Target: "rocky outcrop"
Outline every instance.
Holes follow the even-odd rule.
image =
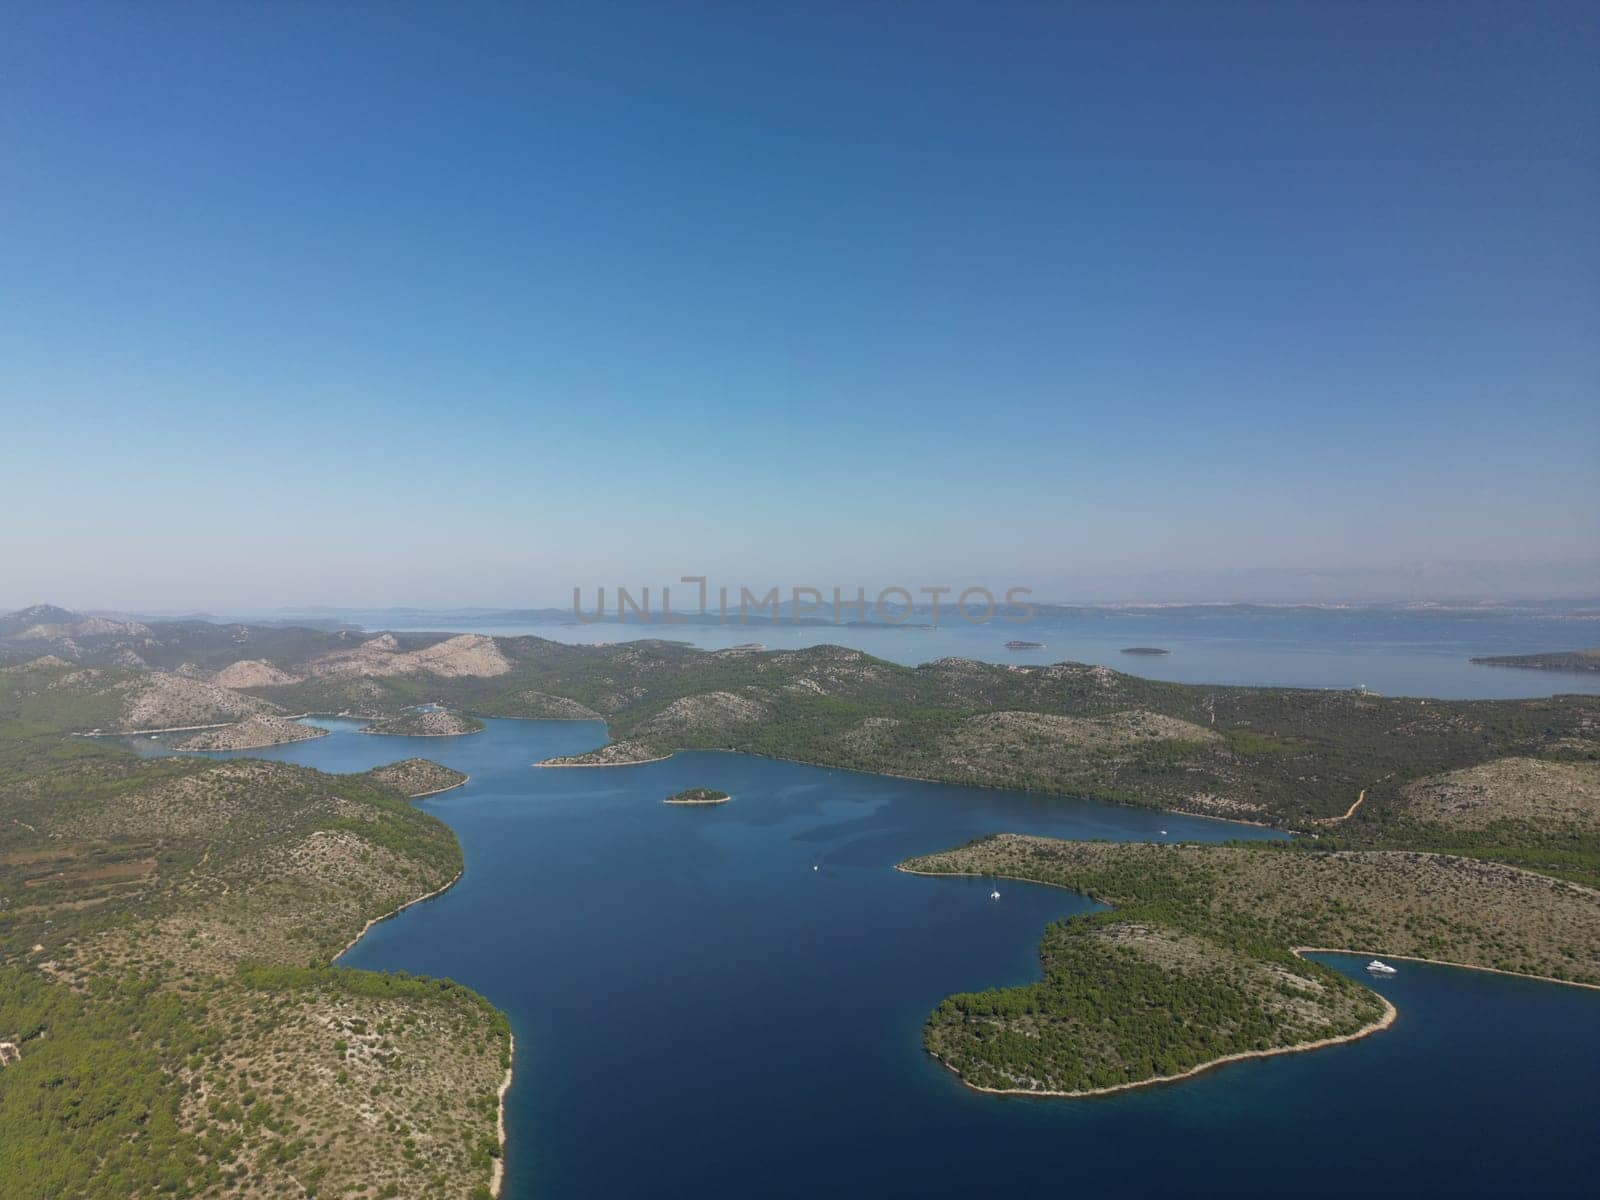
[[[444,678],[467,677],[493,677],[510,672],[511,664],[491,637],[469,634],[449,638],[422,649],[405,652],[393,635],[383,634],[349,650],[338,650],[315,659],[308,666],[313,676],[340,675],[375,676],[379,677],[411,674],[429,674]]]
[[[279,686],[299,682],[301,677],[287,672],[264,660],[254,659],[244,659],[231,664],[216,673],[212,678],[213,682],[228,688],[246,688]]]
[[[124,685],[126,698],[118,728],[127,732],[150,731],[232,723],[259,714],[282,713],[278,706],[211,683],[162,672],[151,672]]]

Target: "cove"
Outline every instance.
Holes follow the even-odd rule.
[[[1036,943],[1047,922],[1093,906],[1063,890],[1015,882],[914,877],[892,870],[900,860],[999,830],[1078,838],[1216,840],[1278,836],[1264,829],[1081,801],[898,780],[721,753],[689,753],[637,767],[537,770],[530,763],[604,742],[595,723],[490,721],[483,734],[443,740],[360,735],[358,722],[324,720],[332,736],[252,754],[342,772],[421,754],[471,774],[466,787],[418,802],[456,829],[467,861],[464,877],[447,893],[374,927],[341,961],[354,966],[452,977],[479,990],[510,1015],[517,1037],[516,1079],[508,1099],[507,1200],[536,1197],[959,1196],[986,1193],[1117,1195],[1341,1195],[1356,1191],[1555,1194],[1587,1191],[1600,1164],[1589,1113],[1600,1072],[1600,993],[1402,962],[1400,976],[1377,985],[1401,1010],[1394,1028],[1349,1046],[1222,1067],[1184,1082],[1085,1101],[1006,1099],[975,1094],[921,1051],[922,1018],[950,992],[1037,979]],[[729,792],[729,804],[682,809],[663,797],[696,785]],[[1359,977],[1362,959],[1318,956]]]

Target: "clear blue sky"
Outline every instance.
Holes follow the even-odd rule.
[[[0,425],[5,432],[0,602],[132,606],[316,603],[514,604],[561,601],[575,584],[657,583],[700,572],[738,584],[1018,583],[1059,597],[1108,598],[1159,571],[1170,597],[1213,588],[1216,572],[1327,569],[1329,580],[1459,562],[1515,592],[1550,563],[1600,559],[1600,9],[1556,4],[729,4],[12,4],[0,19]]]

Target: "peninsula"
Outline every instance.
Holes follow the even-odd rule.
[[[263,748],[327,736],[327,730],[303,724],[285,717],[270,715],[253,715],[239,722],[196,732],[171,743],[173,749],[185,751],[234,751]]]
[[[1600,892],[1520,870],[1453,855],[1368,851],[1325,852],[1292,843],[1154,845],[1091,843],[1002,835],[901,864],[907,872],[1014,878],[1069,888],[1112,906],[1113,910],[1051,924],[1039,949],[1045,978],[1038,984],[951,996],[929,1018],[923,1031],[926,1049],[979,1090],[1077,1096],[1177,1078],[1234,1058],[1314,1048],[1378,1031],[1393,1017],[1379,996],[1336,971],[1300,957],[1306,947],[1432,960],[1600,987]]]
[[[1557,671],[1600,671],[1600,648],[1567,652],[1538,653],[1519,655],[1473,657],[1470,661],[1475,664],[1505,667]]]

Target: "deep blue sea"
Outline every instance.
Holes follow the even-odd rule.
[[[533,761],[602,743],[599,723],[491,721],[483,734],[453,739],[382,738],[355,733],[359,722],[323,720],[332,737],[256,753],[339,772],[422,754],[472,774],[466,787],[420,802],[458,832],[467,870],[452,890],[374,927],[343,960],[351,965],[452,977],[476,988],[511,1015],[518,1045],[508,1106],[507,1199],[640,1197],[1303,1196],[1521,1196],[1590,1194],[1600,1173],[1600,992],[1410,963],[1378,985],[1401,1011],[1391,1030],[1348,1046],[1226,1066],[1183,1083],[1090,1100],[1025,1100],[972,1093],[921,1051],[921,1021],[947,993],[1037,978],[1036,944],[1047,922],[1091,907],[1066,891],[1014,882],[912,877],[891,869],[901,859],[998,830],[1108,839],[1273,837],[1267,830],[1101,804],[882,778],[721,753],[685,753],[655,764],[601,769],[532,769]],[[663,797],[693,784],[724,789],[733,801],[714,807],[666,807]],[[1360,961],[1329,955],[1335,966],[1360,976]]]
[[[380,614],[360,614],[373,628],[425,628],[507,635],[528,634],[569,643],[622,641],[660,636],[712,650],[754,641],[779,650],[824,643],[844,645],[911,666],[950,655],[1017,664],[1046,664],[1066,660],[1105,665],[1135,675],[1176,682],[1331,688],[1364,687],[1386,695],[1457,699],[1535,697],[1560,692],[1600,693],[1600,672],[1554,672],[1472,664],[1472,657],[1575,650],[1600,646],[1600,614],[1458,613],[1366,609],[1332,610],[1285,609],[1243,613],[1222,609],[1209,613],[1192,609],[1113,611],[1009,625],[999,620],[976,626],[945,616],[937,626],[831,625],[721,626],[558,622],[518,625],[430,619],[387,625]],[[1129,646],[1155,646],[1171,651],[1162,657],[1123,654]],[[1011,651],[1004,644],[1012,640],[1043,642],[1040,649]]]

